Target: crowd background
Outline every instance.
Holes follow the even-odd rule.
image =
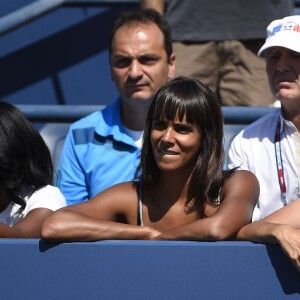
[[[30,22],[16,23],[16,16],[25,15],[23,9],[34,5],[36,0],[13,0],[0,2],[0,99],[16,104],[89,104],[98,105],[110,103],[119,94],[110,78],[108,60],[108,35],[114,21],[121,11],[138,8],[138,1],[94,1],[88,5],[81,1],[74,1],[73,5],[66,5],[58,6],[40,17],[33,17],[28,12]],[[299,12],[300,1],[295,0],[295,13]]]

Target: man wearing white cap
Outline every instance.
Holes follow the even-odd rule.
[[[233,141],[229,151],[229,168],[236,167],[253,172],[258,178],[260,185],[260,197],[253,213],[252,221],[258,221],[244,227],[238,234],[239,239],[270,243],[279,243],[295,265],[300,271],[300,199],[300,172],[300,47],[300,17],[296,15],[273,21],[267,28],[267,39],[257,54],[266,58],[266,69],[271,90],[274,95],[281,103],[280,109],[263,117],[240,132]]]

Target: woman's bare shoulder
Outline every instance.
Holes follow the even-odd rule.
[[[129,182],[124,182],[116,184],[106,189],[98,194],[90,200],[88,201],[92,201],[97,200],[97,201],[106,199],[107,200],[117,199],[121,199],[124,201],[127,199],[131,199],[137,197],[137,192],[138,194],[137,187],[137,183],[132,181],[127,181]]]
[[[232,173],[233,174],[229,177],[229,181],[246,180],[252,180],[258,182],[257,178],[256,178],[255,174],[250,171],[246,170],[237,170]]]
[[[138,195],[135,183],[131,181],[117,184],[112,186],[101,192],[89,200],[80,204],[76,204],[67,208],[70,210],[76,211],[89,216],[107,220],[114,220],[117,215],[122,215],[128,218],[132,215],[136,215],[136,210],[138,198]]]
[[[227,193],[232,195],[236,193],[243,194],[249,194],[253,195],[258,198],[260,189],[258,180],[256,176],[252,172],[245,170],[236,170],[226,181],[223,188],[223,191]]]

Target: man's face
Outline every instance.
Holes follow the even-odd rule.
[[[111,48],[111,72],[112,80],[115,81],[117,88],[122,98],[126,100],[151,100],[159,88],[169,79],[173,78],[175,65],[175,56],[174,54],[168,59],[164,46],[164,38],[162,33],[156,24],[144,24],[135,23],[121,26],[116,32],[113,38]]]
[[[270,87],[272,92],[276,98],[280,100],[283,105],[289,105],[289,103],[296,103],[292,100],[300,101],[300,53],[293,51],[283,47],[272,47],[267,50],[266,57],[266,68],[269,80]]]

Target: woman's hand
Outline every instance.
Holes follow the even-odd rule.
[[[155,240],[160,234],[161,236],[161,232],[158,231],[150,227],[140,227],[143,228],[145,230],[146,230],[148,237],[144,238],[150,240]]]

